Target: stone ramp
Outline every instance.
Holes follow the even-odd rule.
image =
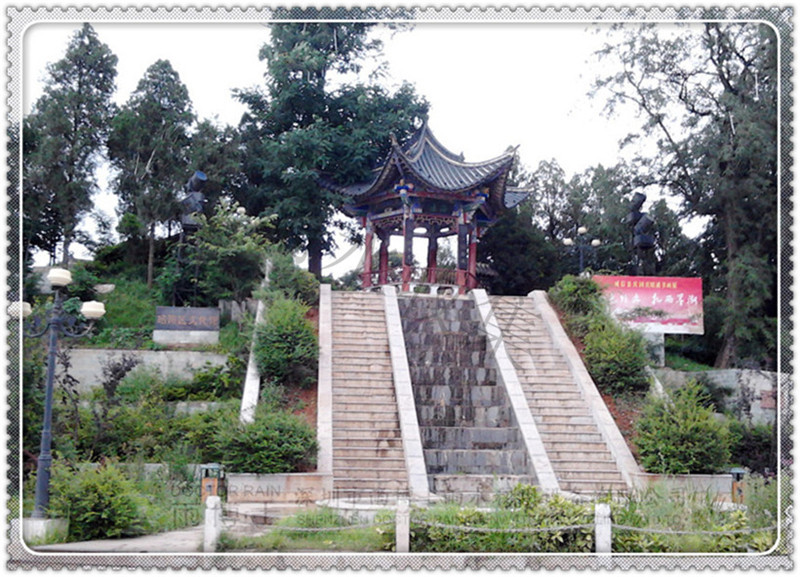
[[[529,297],[508,297],[492,296],[490,300],[507,350],[516,370],[531,412],[562,491],[592,494],[627,491],[629,487],[598,423],[590,402],[603,401],[599,398],[588,400],[572,371],[565,355],[555,343],[535,300]]]
[[[408,493],[408,479],[394,385],[388,335],[386,325],[383,296],[378,293],[349,292],[333,291],[331,297],[332,319],[332,434],[333,456],[332,464],[334,496],[338,498],[386,502]]]

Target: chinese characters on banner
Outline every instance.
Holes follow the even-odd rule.
[[[646,332],[677,334],[704,334],[703,320],[702,278],[609,276],[597,276],[592,277],[602,288],[612,314],[624,323]]]

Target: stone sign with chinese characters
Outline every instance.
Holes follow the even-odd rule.
[[[160,344],[170,345],[217,344],[219,339],[219,322],[220,316],[218,308],[178,307],[166,307],[158,306],[156,310],[156,319],[153,341]]]
[[[618,319],[628,325],[648,333],[687,334],[704,334],[703,315],[702,278],[615,276],[597,276],[592,277],[603,289],[603,293],[609,305],[610,312]]]

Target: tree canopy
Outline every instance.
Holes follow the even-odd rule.
[[[49,251],[51,263],[55,263],[57,243],[62,242],[62,263],[69,263],[70,247],[82,218],[92,209],[92,196],[97,187],[95,170],[102,155],[109,128],[109,122],[115,111],[111,98],[115,89],[117,57],[99,39],[93,28],[85,23],[70,40],[64,58],[48,66],[44,94],[35,104],[32,112],[25,120],[23,132],[24,206],[23,242],[26,254],[33,247]]]
[[[663,34],[652,24],[618,29],[623,39],[606,46],[600,56],[615,64],[616,73],[597,80],[596,92],[606,97],[609,112],[620,106],[634,106],[643,118],[642,132],[630,135],[629,143],[648,137],[657,142],[657,154],[635,159],[642,182],[662,188],[682,201],[683,215],[704,217],[706,223],[699,241],[706,254],[698,260],[703,264],[702,273],[711,295],[723,297],[726,306],[721,348],[715,364],[722,367],[746,364],[749,358],[768,356],[775,345],[774,321],[777,298],[777,39],[771,27],[755,23],[724,23],[712,21],[695,28],[679,27],[671,34]]]
[[[322,254],[334,248],[335,214],[344,201],[342,196],[319,185],[320,174],[344,184],[366,179],[370,170],[388,150],[392,133],[401,139],[409,135],[425,116],[428,105],[406,84],[393,94],[381,87],[343,82],[341,75],[359,70],[363,60],[379,47],[380,43],[367,37],[373,23],[302,22],[282,23],[271,24],[271,40],[262,49],[260,57],[267,62],[267,90],[239,90],[236,95],[249,109],[240,126],[245,154],[243,169],[247,181],[237,192],[237,200],[252,214],[276,214],[276,234],[289,250],[302,249],[309,253],[309,271],[320,277]]]

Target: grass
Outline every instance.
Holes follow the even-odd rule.
[[[665,354],[665,364],[668,368],[679,371],[690,372],[697,372],[713,370],[713,367],[692,360],[675,353],[668,353]]]
[[[389,512],[381,512],[376,517],[375,526],[357,527],[363,523],[357,519],[349,520],[343,518],[332,509],[320,508],[298,514],[281,520],[267,534],[258,536],[238,536],[223,532],[218,543],[218,551],[256,551],[260,552],[277,551],[320,551],[377,552],[391,550],[395,543],[393,514]],[[293,531],[288,528],[320,529],[331,528],[331,531],[307,532]],[[354,524],[356,528],[342,529]]]

